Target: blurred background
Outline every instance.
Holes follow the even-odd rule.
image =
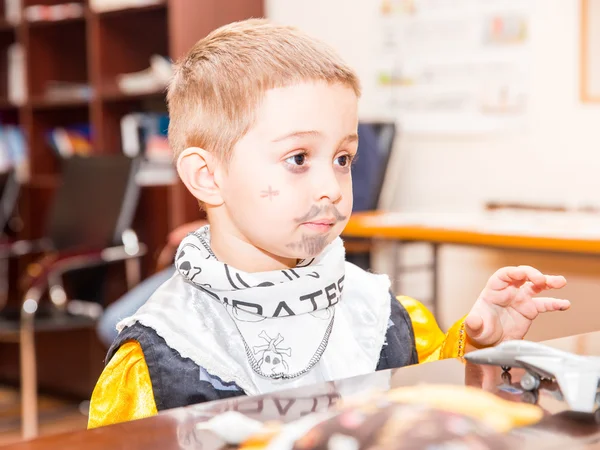
[[[600,118],[600,0],[212,0],[82,0],[66,3],[56,0],[3,0],[0,4],[0,272],[0,445],[23,437],[86,427],[86,402],[103,367],[106,346],[96,330],[108,307],[168,265],[173,245],[168,235],[179,227],[204,218],[176,177],[167,140],[168,119],[164,94],[173,63],[198,40],[220,25],[250,17],[266,17],[278,23],[295,25],[333,46],[361,77],[359,160],[354,168],[355,213],[345,233],[349,259],[366,268],[389,274],[396,293],[413,296],[430,306],[443,330],[467,313],[490,275],[501,266],[530,264],[547,273],[566,275],[569,285],[558,294],[574,304],[569,312],[539,317],[527,338],[540,340],[597,330],[600,295]]]

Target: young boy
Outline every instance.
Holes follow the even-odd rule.
[[[207,212],[209,225],[185,237],[174,260],[177,271],[135,315],[119,323],[120,333],[107,354],[107,365],[92,396],[89,428],[145,417],[164,409],[246,394],[251,395],[363,374],[379,370],[461,355],[469,348],[491,346],[508,339],[523,339],[533,319],[541,312],[568,309],[569,301],[533,296],[547,289],[564,287],[564,277],[547,276],[528,266],[499,269],[490,279],[468,315],[443,335],[429,312],[415,300],[391,296],[389,277],[368,273],[346,262],[341,235],[352,209],[351,163],[357,152],[357,103],[361,89],[355,73],[327,46],[290,27],[277,26],[258,19],[225,25],[197,43],[179,64],[168,92],[170,119],[169,137],[181,179]]]

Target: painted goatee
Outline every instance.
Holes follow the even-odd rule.
[[[297,251],[305,253],[311,256],[317,256],[324,250],[328,243],[328,235],[310,236],[304,235],[300,241],[288,244],[287,247]]]

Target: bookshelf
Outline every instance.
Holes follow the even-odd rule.
[[[151,55],[162,55],[176,61],[199,39],[221,25],[246,18],[263,16],[263,0],[166,0],[161,3],[102,12],[94,8],[95,0],[21,0],[21,21],[15,25],[7,20],[6,1],[0,2],[0,122],[20,124],[28,144],[30,178],[22,191],[19,206],[25,225],[18,237],[28,239],[40,237],[44,231],[42,226],[55,189],[60,179],[60,159],[46,141],[45,134],[49,128],[85,123],[91,126],[93,153],[122,153],[120,121],[124,115],[136,112],[166,111],[164,89],[132,94],[121,91],[116,80],[119,75],[148,69]],[[180,183],[143,186],[134,227],[140,238],[150,249],[143,262],[143,276],[149,275],[155,267],[156,259],[169,231],[178,225],[200,217],[196,202]],[[57,336],[57,345],[51,346],[52,336],[44,337],[44,353],[38,347],[40,387],[88,397],[103,365],[94,334],[91,329],[87,334],[75,338],[83,356],[62,367],[53,363],[58,353],[68,350],[54,348],[69,341],[65,336]],[[18,104],[11,103],[9,92],[9,49],[14,42],[20,44],[24,54],[26,99]],[[37,5],[54,6],[68,2],[81,4],[82,16],[52,21],[28,21],[24,14],[28,7]],[[88,95],[63,97],[49,96],[48,87],[53,83],[77,83],[89,87]],[[0,347],[0,379],[13,378],[17,362],[14,348]],[[30,259],[18,260],[14,273],[22,272]],[[11,289],[11,301],[20,301],[20,296]],[[72,380],[76,373],[81,377],[75,384]]]
[[[92,145],[94,152],[109,153],[121,152],[120,120],[125,114],[143,111],[166,110],[164,90],[128,94],[120,90],[117,81],[118,75],[148,69],[151,55],[163,55],[175,60],[182,56],[194,42],[215,28],[229,22],[249,17],[263,17],[263,0],[238,0],[223,2],[216,0],[166,0],[162,3],[107,11],[97,11],[93,1],[74,0],[83,6],[83,15],[52,21],[28,21],[23,13],[20,24],[14,26],[5,19],[0,20],[0,115],[3,120],[21,123],[29,146],[30,183],[35,186],[40,178],[59,177],[59,159],[47,143],[44,134],[49,128],[89,122],[93,134]],[[184,191],[181,185],[144,187],[135,225],[141,239],[150,246],[151,252],[144,262],[146,274],[152,270],[155,257],[169,230],[198,216],[196,204]],[[7,74],[9,46],[16,42],[22,45],[25,57],[27,100],[17,107],[8,100]],[[89,85],[90,96],[57,98],[48,96],[47,87],[53,82],[68,82]],[[28,199],[33,203],[30,209],[36,217],[28,221],[41,221],[36,211],[44,207],[38,203],[47,201],[47,195],[36,195],[33,191]],[[21,0],[23,11],[34,5],[51,6],[65,3],[57,0]],[[151,206],[153,198],[167,199],[167,207],[162,217],[156,217],[156,210]],[[31,238],[42,230],[28,229],[24,237]],[[5,16],[4,1],[0,7],[0,18]]]

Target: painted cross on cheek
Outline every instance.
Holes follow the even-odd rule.
[[[273,197],[279,195],[279,191],[277,190],[278,191],[273,190],[271,186],[270,187],[269,185],[268,190],[265,190],[261,191],[261,198],[269,198],[272,202]]]

